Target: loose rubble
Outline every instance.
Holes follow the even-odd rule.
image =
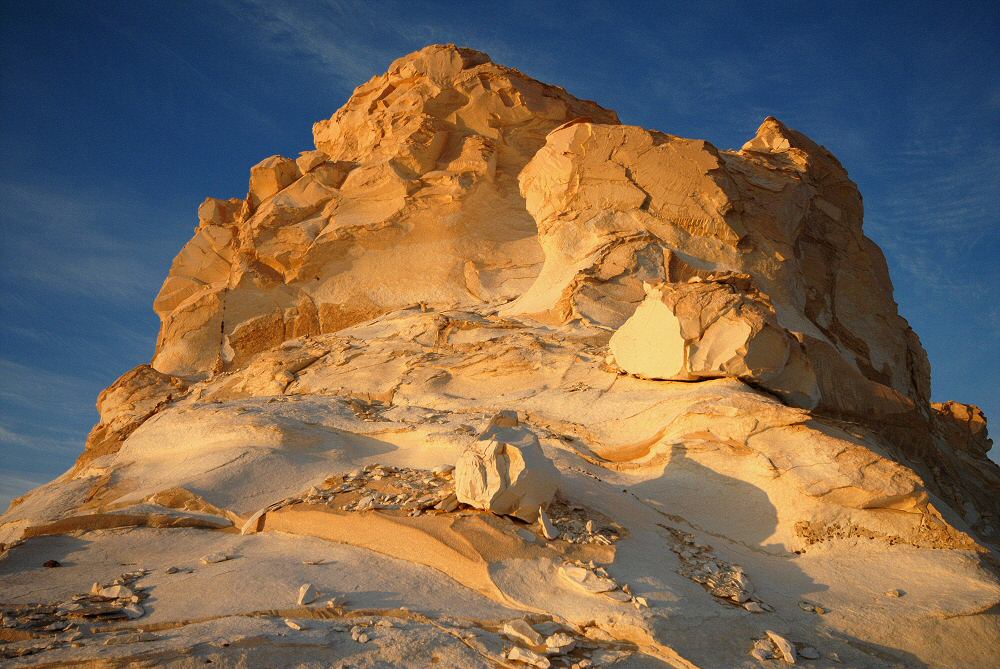
[[[521,642],[530,646],[536,646],[541,645],[544,639],[530,624],[523,620],[511,620],[504,624],[501,630],[502,634],[510,639]]]
[[[678,573],[704,586],[713,596],[744,608],[752,613],[759,613],[773,610],[770,606],[754,597],[754,586],[742,568],[737,565],[732,565],[714,556],[710,546],[698,544],[694,535],[678,529],[660,525],[670,533],[675,542],[671,549],[680,558],[681,566]]]
[[[550,660],[544,656],[527,649],[515,646],[509,650],[506,657],[513,661],[518,662],[542,669],[548,669],[551,665]]]
[[[38,644],[14,645],[0,644],[0,657],[7,659],[28,655],[75,642],[84,634],[89,632],[89,624],[97,622],[134,620],[146,615],[142,603],[148,595],[134,583],[150,572],[144,569],[134,571],[122,574],[109,584],[94,583],[89,593],[76,594],[66,600],[50,604],[28,604],[3,607],[0,611],[0,626],[4,629],[25,631],[45,638],[37,640]]]
[[[558,539],[572,544],[588,544],[611,545],[618,541],[622,535],[623,529],[612,521],[603,517],[597,519],[582,506],[568,501],[558,494],[546,510],[547,517],[558,534]]]
[[[402,513],[411,517],[425,514],[448,513],[459,509],[459,504],[455,496],[452,469],[443,468],[437,473],[430,470],[395,466],[374,463],[347,473],[327,478],[321,487],[314,487],[302,495],[290,497],[270,505],[258,513],[262,514],[296,504],[322,504],[333,510],[353,512],[377,511]],[[315,560],[309,564],[321,564],[323,560]]]
[[[793,643],[784,636],[771,630],[766,630],[766,636],[755,640],[750,653],[757,660],[763,662],[771,660],[780,660],[788,664],[796,664],[799,659],[814,660],[820,658],[820,653],[816,648],[802,643]],[[830,659],[835,662],[840,662],[835,653],[830,653]]]
[[[638,597],[633,594],[628,584],[619,585],[608,573],[603,567],[598,567],[592,562],[584,563],[580,561],[566,561],[559,567],[558,572],[561,578],[576,587],[591,594],[600,594],[617,601],[632,603],[635,608],[648,608],[648,601],[643,597]]]

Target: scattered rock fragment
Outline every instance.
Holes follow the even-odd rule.
[[[44,568],[58,568],[62,566],[61,563],[53,559],[51,559],[44,562],[43,565]]]
[[[123,585],[114,585],[106,587],[100,589],[97,594],[102,597],[111,598],[131,598],[135,593],[130,589]]]
[[[122,610],[126,615],[129,620],[141,618],[145,613],[144,607],[137,603],[131,603],[122,608]]]
[[[775,658],[775,648],[773,643],[768,639],[761,639],[756,640],[750,654],[756,659],[763,662]]]
[[[174,566],[169,566],[171,567],[167,567],[164,571],[165,574],[170,575],[178,573],[180,570],[178,567]]]
[[[539,507],[538,513],[539,523],[541,531],[544,537],[549,540],[554,540],[559,538],[559,532],[548,517],[543,508]]]
[[[905,593],[898,589],[891,589],[893,590],[886,591],[885,595],[889,597],[898,598],[902,597]]]
[[[284,621],[285,625],[294,630],[299,631],[305,629],[303,625],[289,618],[285,618]]]
[[[546,652],[550,654],[564,654],[569,652],[575,648],[576,644],[576,639],[572,636],[563,632],[559,632],[548,636],[545,640],[545,644]]]
[[[790,664],[795,664],[797,657],[795,647],[783,636],[771,630],[766,630],[767,636],[780,654],[784,661]]]
[[[203,564],[208,565],[230,560],[232,556],[226,553],[220,552],[206,554],[199,559]]]
[[[548,658],[531,650],[515,646],[509,650],[506,657],[512,661],[521,663],[541,669],[547,669],[552,665]]]
[[[612,521],[605,519],[598,521],[588,517],[588,513],[582,506],[570,503],[557,495],[551,504],[545,509],[546,513],[559,535],[559,540],[572,544],[588,544],[611,545],[620,539],[622,530]]]
[[[538,646],[543,643],[544,637],[539,633],[528,623],[520,618],[506,622],[501,629],[502,634],[510,639],[532,646]]]
[[[434,508],[445,512],[452,512],[459,506],[459,502],[456,494],[452,493],[435,505]]]
[[[297,605],[306,605],[310,604],[316,600],[318,596],[318,593],[312,584],[306,583],[299,588],[297,600]]]
[[[730,564],[716,557],[709,546],[698,544],[692,534],[673,528],[660,525],[670,532],[676,543],[670,548],[678,557],[681,563],[678,573],[702,585],[714,596],[743,607],[748,601],[753,601],[754,587],[748,576],[740,566]],[[769,610],[765,604],[757,602],[765,610]]]

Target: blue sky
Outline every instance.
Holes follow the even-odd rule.
[[[0,2],[0,404],[0,502],[66,470],[79,451],[96,416],[95,396],[120,374],[152,356],[158,322],[150,306],[172,259],[197,224],[196,207],[205,196],[244,196],[250,166],[273,153],[292,155],[311,147],[311,123],[332,114],[358,85],[404,54],[433,42],[454,42],[483,50],[499,61],[617,110],[624,121],[737,149],[770,113],[835,151],[863,190],[867,232],[886,251],[902,312],[919,332],[933,364],[934,397],[980,404],[1000,426],[1000,63],[1000,10],[995,3],[712,3],[628,3],[462,2],[174,2]]]

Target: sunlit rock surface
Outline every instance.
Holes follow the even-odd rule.
[[[73,470],[17,500],[0,520],[0,654],[11,667],[142,663],[169,666],[720,667],[778,666],[789,661],[828,667],[984,667],[996,664],[1000,635],[998,561],[1000,477],[981,410],[953,402],[930,405],[930,368],[918,338],[897,311],[884,257],[863,232],[861,196],[836,157],[771,117],[739,151],[618,123],[615,113],[491,61],[484,53],[438,44],[400,59],[357,91],[333,117],[314,125],[315,148],[253,165],[245,199],[206,199],[193,237],[177,256],[153,306],[163,323],[152,362],[126,373],[97,400],[101,417]]]

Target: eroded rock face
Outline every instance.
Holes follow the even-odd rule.
[[[698,276],[686,283],[668,283],[647,289],[647,298],[610,339],[610,349],[618,366],[628,372],[651,379],[682,380],[729,377],[739,378],[763,387],[795,406],[814,408],[821,398],[818,382],[800,341],[779,324],[774,308],[766,296],[755,290],[749,275],[728,273],[702,280]]]
[[[500,515],[510,515],[529,522],[537,521],[540,509],[549,506],[558,488],[559,473],[542,451],[537,436],[528,428],[519,423],[516,412],[504,411],[494,417],[475,445],[465,451],[456,465],[455,474],[456,494],[459,502]]]
[[[767,327],[759,314],[748,320],[725,305],[711,303],[719,293],[709,288],[684,289],[705,294],[710,303],[687,308],[706,312],[685,327],[690,359],[666,378],[717,373],[755,379],[753,353],[727,357],[729,370],[720,370],[714,344],[730,350],[742,340],[778,356],[788,338],[804,343],[817,379],[812,384],[801,360],[794,358],[788,382],[767,386],[807,407],[821,404],[841,414],[878,416],[924,412],[929,396],[929,366],[919,341],[896,311],[883,254],[863,235],[861,197],[843,168],[828,151],[770,117],[740,152],[720,151],[705,141],[685,139],[635,127],[576,123],[555,130],[519,177],[528,208],[537,221],[546,262],[536,283],[504,313],[529,315],[559,324],[579,321],[610,329],[620,328],[645,298],[643,283],[679,285],[694,279],[737,272],[750,278],[732,286],[732,300],[765,305]],[[642,341],[649,343],[661,337],[668,352],[677,349],[676,335],[659,332]],[[639,313],[642,319],[662,311],[652,307]],[[634,323],[628,339],[636,342]],[[672,296],[680,287],[663,291]]]
[[[988,437],[986,416],[978,406],[964,404],[952,401],[941,403],[935,403],[931,405],[935,418],[950,446],[977,458],[985,458],[993,445],[993,441]]]
[[[205,201],[199,229],[177,259],[155,305],[163,323],[153,367],[168,374],[193,375],[240,367],[255,355],[292,337],[336,331],[416,301],[444,306],[514,298],[525,290],[536,275],[543,259],[534,224],[517,189],[517,174],[545,142],[546,133],[569,119],[584,117],[604,123],[618,123],[614,113],[491,61],[485,54],[452,46],[432,46],[394,62],[388,72],[360,86],[340,112],[313,127],[317,150],[304,152],[297,160],[274,155],[253,167],[246,201]]]
[[[148,418],[172,400],[183,395],[187,390],[187,385],[183,380],[157,371],[144,364],[128,372],[100,394],[97,401],[97,407],[101,418],[100,423],[93,428],[87,440],[86,449],[81,457],[81,463],[118,451],[126,438]]]

